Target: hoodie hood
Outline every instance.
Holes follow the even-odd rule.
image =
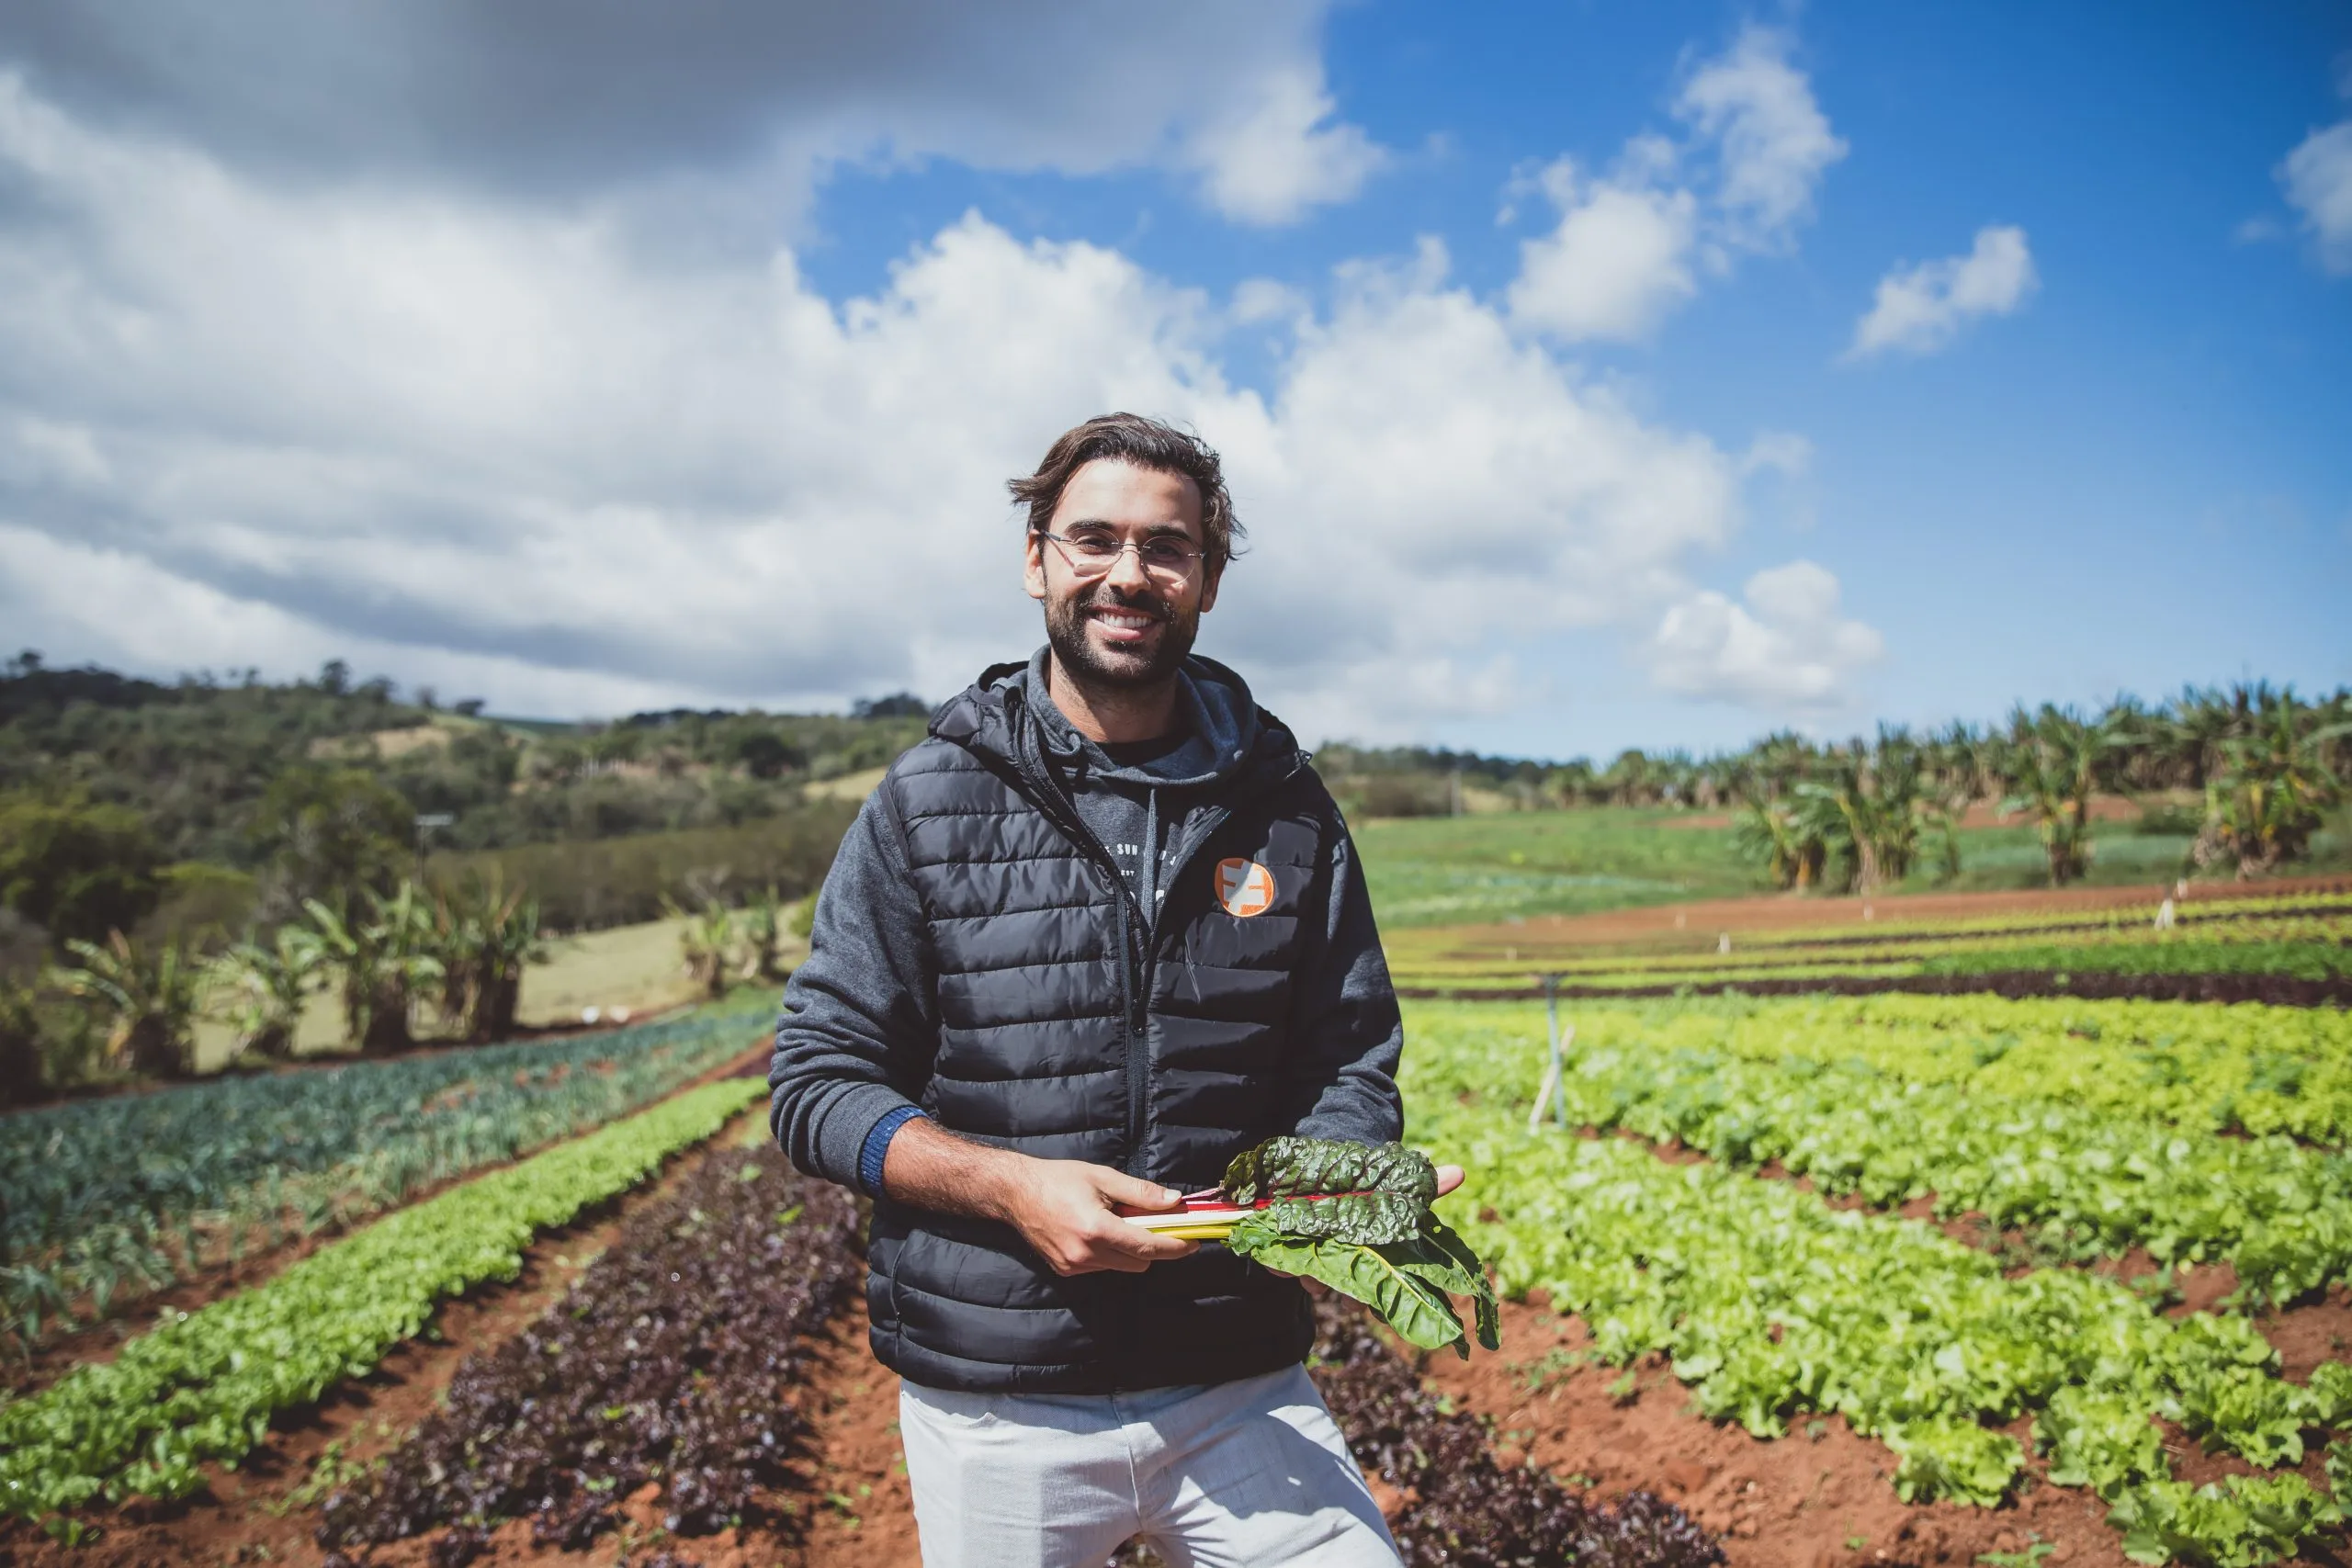
[[[1096,778],[1140,788],[1199,790],[1266,782],[1291,773],[1305,760],[1289,728],[1256,704],[1245,682],[1229,668],[1199,655],[1189,656],[1179,672],[1178,690],[1189,733],[1175,751],[1147,764],[1124,768],[1114,765],[1072,728],[1046,694],[1047,649],[1040,648],[1027,662],[992,665],[967,690],[943,706],[932,722],[931,734],[1002,764],[1025,771],[1024,759],[1048,754],[1065,764],[1087,750],[1096,752],[1088,769]]]

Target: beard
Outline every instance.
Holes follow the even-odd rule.
[[[1149,593],[1129,595],[1102,581],[1072,596],[1048,598],[1045,613],[1049,649],[1064,671],[1080,685],[1125,689],[1148,687],[1172,680],[1195,643],[1199,626],[1199,609],[1180,609]],[[1140,649],[1104,649],[1094,644],[1088,634],[1089,609],[1111,606],[1154,615],[1162,625],[1158,637]]]

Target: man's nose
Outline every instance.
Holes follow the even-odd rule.
[[[1141,546],[1130,545],[1123,549],[1113,564],[1109,575],[1110,583],[1125,592],[1149,592],[1150,582],[1143,565]]]

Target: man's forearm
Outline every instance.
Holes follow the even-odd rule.
[[[925,1118],[908,1121],[891,1136],[884,1160],[881,1190],[893,1200],[915,1208],[1007,1222],[1011,1221],[1011,1195],[1019,1179],[1019,1165],[1035,1163],[1020,1154],[961,1139]]]

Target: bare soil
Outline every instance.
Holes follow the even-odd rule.
[[[1522,922],[1462,926],[1445,931],[1450,945],[1464,951],[1510,946],[1530,954],[1541,947],[1572,947],[1709,945],[1719,933],[1781,931],[1827,926],[1940,922],[2032,913],[2072,914],[2109,908],[2149,908],[2175,890],[2168,883],[2090,887],[1860,896],[1770,895],[1610,910],[1587,915],[1532,917]],[[2261,895],[2340,892],[2352,886],[2341,875],[2273,879],[2253,884],[2191,882],[2184,904]]]

